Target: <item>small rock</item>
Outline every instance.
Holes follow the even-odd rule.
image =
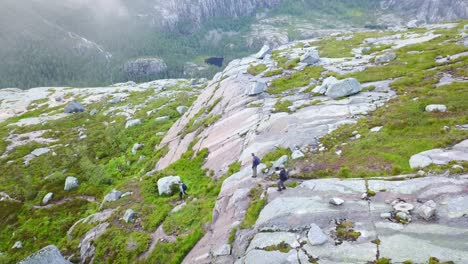
[[[63,96],[59,95],[55,97],[55,101],[58,102],[62,102],[64,100]]]
[[[127,128],[139,125],[141,124],[141,120],[139,119],[134,119],[132,120],[128,120],[126,123],[125,128]]]
[[[122,98],[118,97],[114,97],[113,99],[108,102],[111,104],[116,104],[122,102]]]
[[[182,204],[178,205],[171,210],[171,213],[175,213],[179,211],[185,207],[186,205],[186,204],[184,201]]]
[[[417,20],[412,20],[408,22],[406,26],[407,26],[407,28],[411,29],[418,28],[419,24],[419,21]]]
[[[51,151],[50,150],[49,148],[38,148],[31,152],[31,154],[37,157],[45,154]]]
[[[362,199],[364,200],[368,198],[368,194],[367,193],[363,193],[361,196],[361,200]]]
[[[382,131],[380,130],[384,127],[382,126],[377,126],[379,127],[375,127],[370,130],[372,132],[377,132]]]
[[[163,117],[159,117],[154,120],[159,123],[164,123],[170,120],[170,117],[168,116],[161,116]]]
[[[77,178],[69,176],[69,177],[66,178],[64,189],[66,191],[68,191],[78,187],[79,186],[79,182]]]
[[[418,209],[418,214],[427,221],[428,221],[435,216],[436,212],[436,207],[437,207],[436,203],[432,200],[429,200],[420,207]]]
[[[179,114],[181,115],[185,114],[188,110],[189,108],[186,106],[178,106],[176,109]]]
[[[397,213],[396,216],[397,217],[402,220],[408,221],[410,220],[410,216],[405,212],[400,211],[400,212]]]
[[[227,244],[224,244],[213,252],[213,255],[216,256],[223,256],[230,255],[231,253],[231,246]]]
[[[353,131],[352,134],[354,136],[355,136],[360,132],[356,131]]]
[[[300,62],[304,63],[307,65],[312,65],[318,63],[320,60],[319,54],[317,50],[307,50],[305,54],[300,57]]]
[[[353,138],[358,139],[359,139],[363,136],[359,134],[358,134]]]
[[[337,150],[335,153],[336,155],[341,156],[342,152],[342,150]]]
[[[377,56],[375,59],[375,63],[380,64],[384,64],[389,62],[395,60],[397,56],[396,54],[392,52],[388,52],[383,55]]]
[[[444,126],[443,129],[444,131],[449,132],[450,131],[450,127],[448,126]]]
[[[48,193],[43,197],[42,202],[43,205],[46,205],[51,201],[53,197],[53,193],[51,192]]]
[[[344,202],[345,201],[339,198],[333,198],[331,199],[330,199],[329,203],[333,205],[338,206],[342,205]]]
[[[20,241],[16,241],[12,248],[13,249],[21,249],[23,246],[22,242]]]
[[[390,219],[391,217],[391,213],[381,213],[380,216],[382,219]]]
[[[437,104],[432,104],[434,105],[430,105],[426,106],[425,111],[428,112],[445,112],[447,111],[447,107],[445,105]]]
[[[131,209],[127,209],[125,212],[123,219],[126,223],[130,223],[134,221],[136,217],[136,213]]]
[[[400,202],[393,205],[394,210],[398,212],[403,212],[408,213],[412,210],[414,209],[414,205],[410,204],[411,203]]]
[[[75,113],[84,112],[85,110],[84,106],[80,103],[76,101],[73,101],[66,106],[64,110],[65,113]]]
[[[253,56],[257,59],[263,59],[266,55],[270,53],[271,51],[270,47],[268,45],[264,45],[258,53]]]
[[[121,197],[122,199],[124,197],[133,195],[133,192],[126,192],[122,194]]]
[[[456,164],[452,166],[452,169],[462,171],[464,170],[464,167],[460,165]]]
[[[326,243],[328,240],[328,238],[324,233],[320,227],[313,223],[313,225],[312,223],[308,232],[307,237],[309,241],[312,246],[322,245]]]
[[[135,143],[133,147],[132,146],[132,151],[131,151],[133,155],[136,155],[137,151],[144,147],[145,145],[143,144]]]
[[[122,196],[122,192],[119,191],[114,189],[104,197],[104,202],[114,202],[121,198]]]
[[[163,136],[166,134],[163,132],[160,132],[156,133],[156,136]]]
[[[283,156],[279,158],[279,159],[274,162],[273,161],[273,165],[272,167],[274,168],[284,166],[284,164],[288,161],[288,157],[287,155],[283,155]]]
[[[267,84],[263,82],[254,82],[247,88],[246,93],[249,96],[254,96],[263,93],[267,88]]]
[[[90,112],[90,116],[93,116],[98,114],[100,112],[96,109],[92,109]]]
[[[300,150],[296,150],[292,153],[291,158],[294,160],[299,159],[305,157],[305,156]]]
[[[427,173],[425,171],[421,170],[420,169],[417,173],[418,176],[423,176]]]

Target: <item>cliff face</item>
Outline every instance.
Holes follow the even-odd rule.
[[[272,7],[282,1],[280,0],[200,0],[195,1],[187,0],[158,0],[154,5],[155,18],[158,18],[162,26],[167,26],[172,27],[179,22],[189,22],[198,24],[210,18],[217,17],[237,17],[251,15],[259,8],[265,8]]]
[[[427,22],[433,22],[447,20],[453,20],[468,17],[468,2],[464,0],[407,0],[403,1],[397,0],[385,0],[381,2],[381,8],[385,10],[389,9],[396,13]]]

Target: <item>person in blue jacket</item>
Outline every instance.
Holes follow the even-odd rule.
[[[252,177],[255,178],[257,177],[257,167],[260,163],[260,159],[253,153],[251,154],[252,156]]]

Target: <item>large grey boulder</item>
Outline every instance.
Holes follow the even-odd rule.
[[[251,85],[247,88],[246,93],[246,94],[250,96],[254,96],[263,93],[267,88],[267,84],[263,82],[253,82],[255,83],[251,83]]]
[[[376,56],[375,61],[375,63],[379,64],[383,64],[388,63],[396,59],[397,55],[395,53],[391,52],[388,52],[382,55]]]
[[[312,223],[308,232],[307,237],[311,245],[313,246],[325,244],[328,240],[328,238],[323,232],[320,227],[313,223],[313,225]]]
[[[165,195],[163,194],[170,195],[172,194],[172,188],[174,185],[178,185],[178,184],[180,181],[181,180],[179,176],[167,176],[169,177],[165,177],[158,180],[157,183],[159,195]]]
[[[80,103],[77,101],[73,101],[66,106],[64,110],[65,113],[76,113],[83,112],[85,111],[85,107]]]
[[[67,261],[61,254],[58,248],[54,245],[49,245],[40,250],[21,261],[17,264],[71,264],[71,262]]]
[[[330,76],[323,81],[321,86],[318,86],[312,90],[313,93],[318,94],[322,94],[322,95],[326,93],[330,85],[331,85],[338,82],[338,78],[337,80],[334,76]]]
[[[140,58],[135,60],[126,62],[123,66],[123,71],[127,76],[132,77],[142,77],[160,74],[166,71],[167,67],[166,63],[162,59],[158,58]]]
[[[269,46],[268,45],[264,45],[258,53],[253,56],[258,59],[263,59],[267,54],[271,53],[271,50]]]
[[[304,63],[308,65],[313,65],[319,62],[320,61],[320,57],[318,51],[316,50],[307,50],[305,54],[300,57],[300,62]]]
[[[182,115],[187,112],[189,108],[186,106],[178,106],[176,109],[179,114]]]
[[[356,79],[352,78],[347,78],[349,79],[340,80],[336,82],[332,83],[328,85],[328,88],[325,94],[326,95],[334,99],[358,93],[362,90],[362,86],[361,85]]]
[[[445,112],[447,111],[447,107],[445,105],[437,104],[434,104],[426,106],[425,111],[428,112]]]
[[[122,192],[117,190],[112,190],[111,192],[107,194],[104,198],[104,202],[112,202],[116,201],[122,197]]]
[[[435,216],[436,212],[437,205],[436,204],[433,200],[430,200],[426,202],[420,207],[419,207],[417,211],[419,215],[420,216],[427,221],[428,221]]]
[[[128,120],[126,123],[125,128],[127,128],[139,125],[141,124],[141,120],[139,119],[131,119],[133,120]]]
[[[124,214],[123,219],[126,223],[131,223],[135,220],[136,216],[137,216],[135,211],[131,209],[127,209]]]
[[[53,197],[53,193],[51,192],[48,193],[43,197],[42,202],[43,205],[46,205],[51,201]]]
[[[79,182],[77,178],[69,176],[69,177],[66,178],[64,189],[66,191],[68,191],[78,187],[79,186]]]

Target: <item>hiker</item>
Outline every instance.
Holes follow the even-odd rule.
[[[276,167],[276,171],[280,170],[279,171],[279,176],[278,187],[278,191],[281,191],[286,188],[284,184],[284,183],[287,179],[287,173],[284,167],[285,166],[280,167],[282,168]]]
[[[252,173],[253,171],[252,177],[255,178],[257,177],[257,167],[260,163],[260,159],[253,153],[251,154],[252,156]]]
[[[189,194],[186,193],[187,187],[182,181],[179,181],[179,196],[180,200],[183,200],[183,196],[184,194],[187,195]]]

